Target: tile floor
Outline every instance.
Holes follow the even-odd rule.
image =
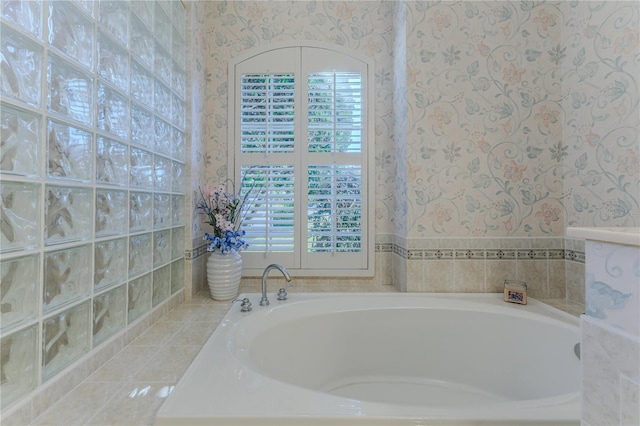
[[[155,414],[159,408],[226,313],[230,306],[230,302],[219,302],[212,300],[207,292],[201,292],[191,300],[184,302],[169,312],[73,390],[54,404],[33,421],[31,425],[148,425],[154,423]],[[580,305],[554,300],[546,302],[577,315],[583,309]],[[367,286],[366,291],[396,291],[392,286]],[[243,286],[240,293],[259,292],[256,283]],[[341,291],[364,291],[356,286],[349,286],[348,290],[342,286]],[[311,289],[298,288],[301,293]],[[323,291],[333,291],[324,287]]]

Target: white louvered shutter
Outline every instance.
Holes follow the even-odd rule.
[[[236,178],[243,180],[243,191],[250,191],[251,206],[247,211],[243,225],[250,248],[243,253],[245,269],[259,271],[270,263],[280,263],[288,268],[320,274],[324,271],[369,271],[372,261],[371,227],[368,185],[366,84],[367,80],[367,64],[343,54],[316,47],[295,47],[271,51],[248,59],[235,66],[236,93],[234,146]]]

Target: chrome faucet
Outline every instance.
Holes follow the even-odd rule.
[[[287,269],[282,266],[278,264],[269,264],[265,269],[262,276],[262,297],[259,304],[262,306],[266,306],[269,305],[269,301],[267,297],[267,280],[270,269],[278,269],[284,276],[288,283],[291,281],[291,277]]]

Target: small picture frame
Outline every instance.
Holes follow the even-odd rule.
[[[527,303],[527,296],[526,291],[527,287],[526,283],[517,281],[512,281],[506,280],[504,284],[504,301],[514,303],[526,305]]]
[[[513,289],[504,289],[504,300],[508,302],[516,303],[526,305],[527,303],[527,298],[526,291]]]

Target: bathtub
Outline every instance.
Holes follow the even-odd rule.
[[[500,294],[315,293],[298,294],[291,292],[287,301],[272,301],[269,307],[258,306],[259,294],[241,295],[253,301],[253,311],[242,313],[235,303],[157,413],[156,425],[510,425],[579,425],[580,363],[575,347],[579,341],[578,319],[532,299],[527,306],[505,303]]]

